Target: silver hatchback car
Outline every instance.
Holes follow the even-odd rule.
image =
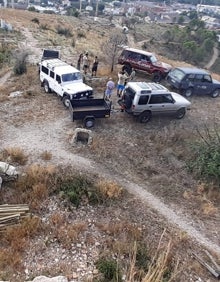
[[[151,119],[152,115],[158,114],[161,115],[174,115],[178,120],[184,117],[186,113],[186,110],[190,109],[191,104],[187,99],[180,95],[174,92],[170,92],[167,88],[162,85],[157,83],[137,82],[129,82],[126,86],[123,96],[118,102],[120,104],[122,111],[124,110],[128,113],[138,117],[139,122],[144,123],[148,122]]]

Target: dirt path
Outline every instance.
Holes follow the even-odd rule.
[[[182,231],[187,233],[189,237],[196,241],[204,247],[220,255],[220,247],[216,244],[212,242],[207,238],[198,230],[193,227],[194,225],[192,219],[186,217],[187,215],[178,214],[162,202],[161,200],[150,193],[146,185],[141,186],[127,180],[116,175],[112,175],[106,171],[98,164],[91,160],[72,153],[70,153],[69,146],[66,141],[68,129],[71,125],[68,117],[65,119],[59,119],[54,122],[49,122],[38,124],[33,123],[19,127],[9,127],[5,133],[3,138],[0,143],[0,148],[9,147],[21,147],[34,161],[40,161],[39,157],[41,153],[47,150],[51,151],[53,155],[52,162],[60,165],[64,164],[65,166],[70,165],[84,172],[99,172],[100,176],[110,179],[115,178],[120,185],[125,188],[136,197],[138,197],[143,201],[147,203],[147,205],[157,211],[159,215],[164,217],[169,223],[169,224],[177,226]]]
[[[213,54],[211,60],[210,59],[209,63],[206,64],[204,68],[209,69],[212,67],[218,57],[219,53],[218,49],[215,45],[213,49]]]

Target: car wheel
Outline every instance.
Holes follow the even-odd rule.
[[[192,89],[191,87],[183,91],[184,96],[188,98],[192,96],[193,94],[193,87]]]
[[[50,90],[49,84],[46,80],[43,84],[44,90],[46,93],[51,93],[51,88]]]
[[[142,112],[138,117],[138,121],[141,123],[146,123],[150,121],[152,115],[150,111],[144,111],[146,112]]]
[[[176,117],[177,119],[181,119],[185,116],[186,112],[186,109],[184,108],[179,109],[176,113]]]
[[[84,123],[84,127],[89,128],[90,128],[94,127],[95,123],[95,119],[91,117],[92,118],[85,118]]]
[[[160,82],[162,78],[162,76],[160,72],[155,72],[153,75],[153,82]]]
[[[220,89],[218,89],[214,90],[211,94],[211,97],[214,98],[218,97],[220,94]]]
[[[69,108],[71,101],[70,103],[70,98],[68,96],[64,96],[62,100],[63,103],[66,108]]]

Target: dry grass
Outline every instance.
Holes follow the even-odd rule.
[[[36,235],[41,232],[42,228],[41,220],[37,217],[28,217],[23,219],[22,223],[11,227],[8,227],[5,232],[0,234],[1,241],[2,243],[0,251],[0,269],[21,270],[22,264],[22,253],[28,246],[30,238]]]
[[[129,222],[125,221],[121,221],[119,222],[111,222],[105,223],[99,222],[101,223],[96,223],[96,226],[102,231],[110,235],[115,236],[117,237],[121,235],[123,238],[127,238],[129,240],[138,240],[141,238],[142,234],[142,228],[136,224],[133,224]]]
[[[119,186],[116,182],[110,181],[100,180],[96,185],[96,186],[98,190],[101,194],[103,197],[111,199],[117,199],[122,197],[123,192],[123,188]]]
[[[166,281],[171,282],[171,281],[175,281],[175,277],[177,274],[178,262],[175,267],[175,268],[172,273],[170,273],[171,253],[172,248],[172,244],[171,240],[168,242],[166,246],[163,246],[162,240],[164,236],[165,232],[161,236],[157,249],[153,258],[151,258],[151,262],[148,267],[148,269],[146,274],[140,273],[137,275],[136,263],[137,253],[137,246],[135,242],[133,249],[130,262],[130,266],[127,277],[126,281],[129,282],[133,282],[137,281],[136,278],[138,276],[141,278],[140,282],[159,282],[164,281],[164,277],[168,275],[168,277],[166,277]],[[143,276],[141,279],[142,274]]]
[[[14,196],[12,201],[16,203],[28,203],[32,210],[38,210],[41,206],[43,201],[47,198],[51,191],[51,189],[54,189],[55,182],[54,178],[56,171],[55,167],[50,165],[45,167],[40,166],[35,164],[29,167],[28,167],[26,171],[23,175],[19,177],[16,183],[16,188],[14,192]]]
[[[48,151],[44,151],[41,155],[42,156],[40,156],[42,160],[47,161],[48,161],[52,159],[52,153]]]
[[[18,147],[8,147],[10,148],[5,148],[1,153],[3,161],[4,159],[7,162],[17,164],[24,165],[26,164],[28,160],[28,156],[25,154],[24,150]]]
[[[85,231],[87,228],[87,224],[84,222],[79,222],[69,223],[67,217],[63,214],[62,214],[55,212],[50,216],[49,221],[48,228],[48,232],[53,239],[57,239],[59,243],[63,245],[63,247],[67,248],[67,249],[71,248],[71,245],[77,241],[81,233]]]

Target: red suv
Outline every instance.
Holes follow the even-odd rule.
[[[144,71],[151,75],[152,75],[154,83],[155,82],[159,82],[161,79],[166,77],[170,70],[171,70],[172,66],[163,62],[158,61],[154,54],[149,52],[132,48],[125,48],[122,52],[118,59],[118,63],[122,65],[124,65],[124,69],[130,74],[132,69]]]

